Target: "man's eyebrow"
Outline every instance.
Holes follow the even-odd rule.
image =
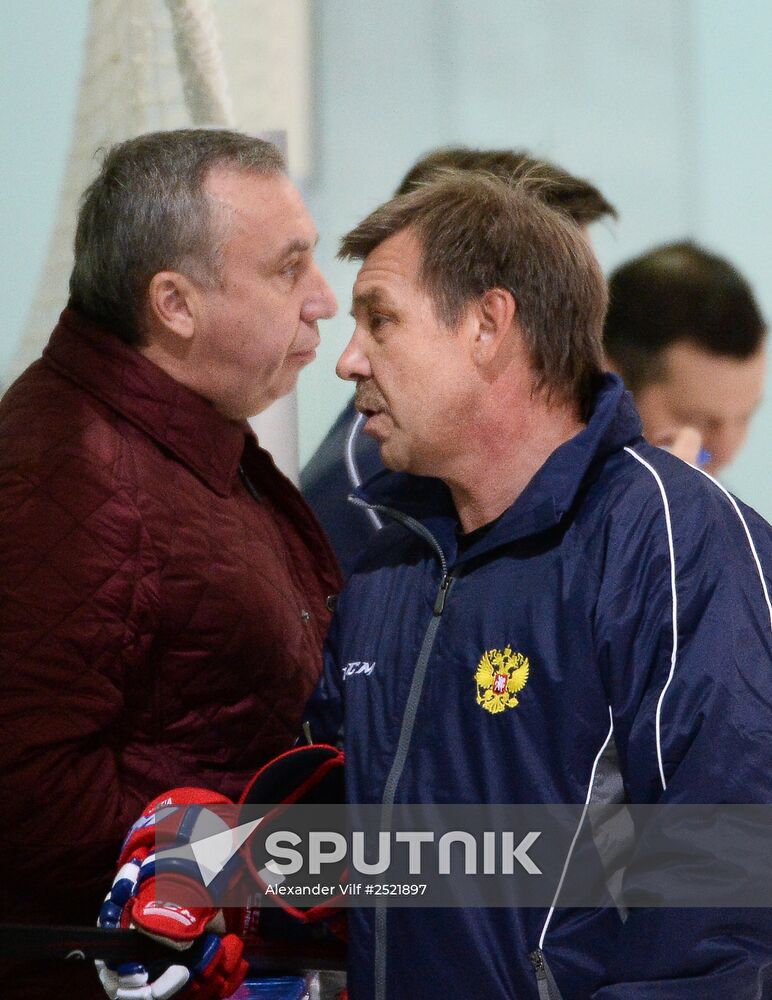
[[[312,242],[301,239],[294,239],[285,246],[277,256],[277,261],[281,261],[294,254],[305,253],[314,250],[320,240],[318,234]]]
[[[353,318],[357,311],[374,311],[378,309],[387,309],[391,308],[389,297],[380,289],[374,288],[364,292],[354,295],[350,314]]]

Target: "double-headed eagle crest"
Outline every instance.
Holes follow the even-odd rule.
[[[476,703],[494,715],[508,709],[517,706],[519,702],[516,694],[522,690],[526,684],[529,676],[530,667],[528,658],[521,653],[513,651],[508,645],[503,651],[494,649],[485,652],[478,665],[474,678],[477,688]]]

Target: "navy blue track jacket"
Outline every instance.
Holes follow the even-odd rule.
[[[645,442],[632,400],[617,377],[607,376],[586,429],[555,451],[513,505],[473,544],[458,553],[458,521],[446,488],[436,480],[386,474],[368,483],[367,496],[390,525],[380,532],[342,593],[330,633],[324,673],[306,712],[315,741],[333,741],[344,732],[348,800],[365,803],[584,803],[592,798],[599,762],[614,749],[626,798],[633,803],[772,803],[772,608],[769,595],[772,539],[769,525],[705,474]],[[744,1000],[772,996],[772,910],[636,909],[623,925],[615,909],[555,909],[358,909],[351,912],[350,1000],[451,1000],[562,997],[566,1000]],[[485,652],[508,648],[529,657],[530,674],[514,705],[492,713],[483,703],[497,692],[475,677]]]

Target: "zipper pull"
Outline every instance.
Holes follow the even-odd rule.
[[[539,1000],[562,1000],[562,994],[547,964],[543,951],[539,948],[528,954],[534,969]]]
[[[533,966],[537,980],[544,980],[546,977],[545,965],[542,953],[538,948],[529,954],[529,958]]]
[[[440,585],[434,605],[433,612],[435,616],[439,616],[443,613],[445,606],[448,592],[452,577],[447,573],[443,578]]]

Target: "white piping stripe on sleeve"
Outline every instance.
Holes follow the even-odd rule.
[[[752,554],[758,573],[767,607],[770,615],[770,626],[772,629],[772,603],[758,554],[756,549],[747,523],[735,499],[723,485],[711,475],[699,467],[695,467],[698,471],[715,485],[726,497],[733,507],[743,526]]]
[[[658,485],[663,503],[667,533],[671,569],[672,625],[673,643],[672,647],[670,672],[657,703],[655,721],[657,758],[661,782],[664,791],[667,787],[663,765],[661,747],[661,710],[664,698],[673,678],[677,660],[678,646],[678,628],[675,560],[673,538],[669,504],[663,483],[656,470],[630,447],[625,446],[624,450],[632,456],[652,474]]]
[[[362,481],[357,466],[355,456],[355,444],[359,437],[361,426],[365,419],[365,415],[358,412],[356,417],[352,422],[346,442],[344,455],[347,472],[351,486],[355,489],[362,485]],[[382,522],[376,513],[368,507],[364,507],[365,512],[377,531],[382,527]]]
[[[593,763],[588,790],[583,810],[566,857],[559,882],[542,930],[538,946],[540,950],[544,948],[544,940],[558,900],[578,837],[585,820],[592,794],[597,766],[613,734],[614,728],[612,711],[609,707],[610,729]]]

